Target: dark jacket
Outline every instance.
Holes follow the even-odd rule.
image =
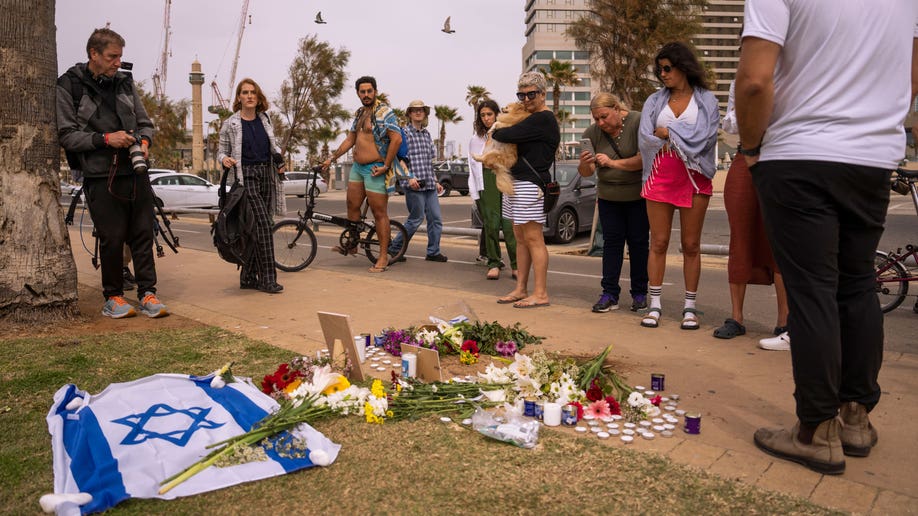
[[[111,86],[101,85],[93,79],[84,62],[70,68],[57,82],[57,121],[59,142],[66,151],[76,154],[79,167],[85,177],[103,177],[108,176],[114,157],[118,155],[117,174],[122,175],[132,173],[128,149],[114,149],[105,145],[103,133],[121,131],[133,131],[135,137],[146,139],[152,144],[154,129],[129,74],[118,72],[111,80]],[[101,99],[103,87],[113,87],[115,97],[115,109]],[[74,98],[74,86],[78,82],[77,91],[82,90],[77,107]]]
[[[517,144],[518,161],[511,167],[510,171],[514,179],[531,182],[543,188],[551,179],[550,173],[560,141],[560,133],[559,126],[554,114],[547,109],[533,114],[513,126],[495,130],[491,137],[495,140],[504,143]],[[523,158],[530,162],[528,166]]]

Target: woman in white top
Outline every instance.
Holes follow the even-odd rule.
[[[650,305],[640,325],[657,328],[662,310],[661,303],[662,287],[674,211],[679,209],[685,295],[681,329],[692,330],[700,328],[695,303],[700,274],[700,240],[705,214],[712,191],[712,181],[715,171],[715,153],[719,115],[716,97],[708,89],[702,67],[691,50],[683,43],[667,43],[657,55],[655,73],[664,86],[645,100],[638,135],[643,167],[643,185],[641,194],[647,201],[648,218],[650,223],[650,253],[648,264]]]
[[[488,269],[486,277],[490,280],[499,280],[501,265],[501,254],[499,246],[500,233],[503,229],[506,248],[511,267],[513,280],[517,278],[516,241],[513,232],[513,225],[510,220],[502,217],[501,208],[501,192],[497,189],[496,176],[490,169],[484,169],[479,161],[475,160],[473,156],[482,154],[487,138],[487,133],[494,123],[500,110],[498,104],[489,98],[480,102],[476,108],[476,117],[474,123],[474,133],[469,143],[468,161],[470,169],[469,188],[472,198],[476,204],[482,220],[482,237]]]

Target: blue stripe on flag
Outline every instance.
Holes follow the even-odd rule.
[[[258,422],[269,414],[243,394],[235,389],[227,387],[216,389],[210,386],[212,376],[206,377],[191,377],[190,379],[212,399],[221,405],[232,415],[239,426],[248,431]],[[301,458],[291,458],[281,457],[273,447],[265,450],[266,454],[280,465],[287,473],[312,466],[314,465],[307,457]],[[285,432],[280,436],[285,436],[289,433]],[[272,441],[277,442],[275,437]]]
[[[83,514],[105,510],[130,497],[126,491],[117,461],[112,454],[107,440],[93,412],[87,408],[79,412],[79,419],[71,419],[66,416],[73,411],[67,411],[66,406],[76,395],[76,386],[69,385],[68,390],[57,408],[57,414],[63,422],[63,442],[68,455],[71,460],[70,469],[76,484],[82,492],[90,492],[93,497],[91,502],[80,507]]]

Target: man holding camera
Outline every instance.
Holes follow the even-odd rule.
[[[110,29],[96,29],[87,42],[88,61],[71,67],[57,82],[57,116],[59,141],[68,154],[68,161],[75,161],[83,173],[85,198],[99,239],[103,294],[106,300],[101,314],[115,319],[137,315],[134,308],[123,299],[123,245],[129,245],[133,259],[141,313],[153,318],[169,315],[167,309],[156,297],[156,274],[153,254],[154,202],[145,161],[154,131],[153,125],[144,108],[129,73],[119,72],[125,40]]]

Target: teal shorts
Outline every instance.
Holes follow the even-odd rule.
[[[372,168],[375,166],[380,166],[385,163],[380,161],[367,164],[363,164],[353,163],[349,177],[349,182],[354,182],[363,183],[366,191],[383,194],[387,194],[386,174],[382,174],[378,176],[372,176]]]

